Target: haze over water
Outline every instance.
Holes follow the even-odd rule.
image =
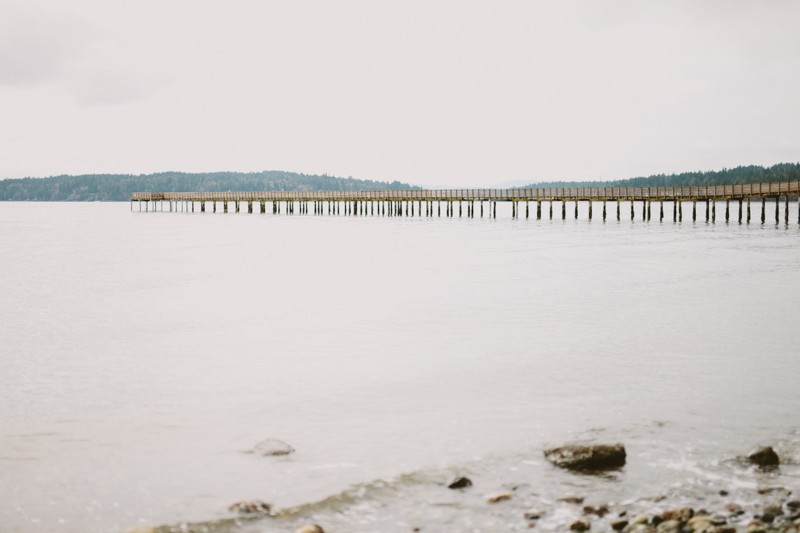
[[[547,500],[578,491],[611,501],[671,493],[691,500],[720,489],[745,491],[765,484],[799,489],[797,302],[800,295],[800,235],[795,204],[788,225],[688,222],[649,221],[622,219],[575,220],[511,219],[507,206],[498,206],[498,218],[401,218],[248,214],[129,213],[128,204],[5,203],[0,214],[0,530],[16,532],[118,532],[142,523],[160,524],[223,518],[231,502],[261,498],[279,509],[340,498],[311,510],[328,531],[407,531],[413,526],[483,531],[528,529],[516,507],[487,509],[481,495],[526,482]],[[586,479],[556,471],[542,459],[543,447],[581,439],[626,443],[629,465],[611,478]],[[786,463],[779,472],[762,477],[731,461],[758,444],[773,444]],[[241,453],[267,437],[285,440],[298,450],[283,460]],[[461,472],[477,482],[472,492],[457,496],[439,486]],[[294,523],[254,522],[247,531],[293,531]],[[340,496],[354,486],[353,501]]]

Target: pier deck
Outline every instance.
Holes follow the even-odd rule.
[[[678,221],[682,220],[682,203],[692,202],[692,219],[696,220],[696,202],[706,203],[706,220],[715,220],[717,202],[725,201],[725,220],[730,219],[730,201],[739,201],[739,221],[742,221],[743,203],[747,203],[747,221],[750,222],[750,203],[752,199],[761,200],[761,222],[765,221],[766,199],[774,199],[776,222],[780,220],[780,199],[784,198],[786,223],[789,217],[789,197],[800,195],[800,181],[782,182],[696,187],[570,187],[548,188],[473,189],[338,191],[214,192],[136,192],[131,195],[131,209],[136,201],[141,212],[143,202],[145,211],[163,211],[166,203],[171,211],[194,211],[196,203],[200,205],[200,212],[206,212],[206,202],[212,203],[214,213],[219,202],[223,205],[223,212],[228,213],[228,203],[233,202],[237,213],[242,202],[247,203],[249,213],[253,213],[253,203],[260,203],[260,213],[265,213],[269,203],[273,213],[310,213],[309,206],[315,214],[336,214],[409,216],[441,216],[443,204],[446,216],[455,216],[455,207],[461,217],[466,204],[466,216],[474,217],[477,202],[483,217],[484,203],[488,203],[488,216],[496,217],[496,202],[511,202],[513,217],[520,217],[521,202],[525,207],[525,216],[530,217],[530,204],[535,203],[537,218],[542,218],[542,202],[549,204],[549,216],[553,219],[553,203],[560,203],[562,218],[566,218],[567,202],[574,202],[577,219],[579,202],[588,202],[591,220],[593,203],[602,201],[603,219],[607,216],[606,202],[616,202],[616,218],[620,219],[620,202],[629,202],[633,219],[635,202],[642,202],[642,218],[649,221],[652,201],[660,203],[660,219],[664,219],[664,202],[673,203],[673,219]],[[800,224],[800,197],[798,198],[798,221]]]

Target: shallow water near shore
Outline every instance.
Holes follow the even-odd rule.
[[[299,524],[317,520],[328,532],[440,530],[510,531],[528,529],[524,511],[549,509],[537,529],[559,529],[581,511],[557,500],[573,494],[589,503],[658,507],[664,500],[715,507],[721,490],[740,503],[760,502],[758,490],[778,486],[800,492],[800,438],[797,325],[800,290],[800,231],[794,204],[790,225],[640,221],[593,220],[556,220],[514,219],[499,205],[498,219],[353,217],[130,212],[127,204],[5,203],[0,205],[0,508],[2,531],[124,532],[139,524],[203,523],[219,531],[292,531]],[[542,448],[571,441],[624,442],[628,450],[628,465],[606,476],[583,476],[557,470],[544,461]],[[271,502],[279,517],[234,524],[228,505],[246,498]],[[775,472],[758,472],[735,459],[759,444],[773,445],[785,463]],[[264,457],[243,453],[265,438],[281,438],[298,450],[287,457]],[[463,491],[449,491],[444,485],[457,475],[469,475],[475,485]],[[484,496],[509,489],[514,499],[488,506]]]

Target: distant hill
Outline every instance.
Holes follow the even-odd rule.
[[[770,167],[754,166],[744,166],[716,171],[700,171],[666,175],[662,174],[645,177],[637,177],[628,179],[609,181],[576,181],[572,182],[562,181],[536,182],[525,187],[649,187],[693,186],[728,185],[732,184],[786,181],[793,181],[800,180],[800,163],[781,163]]]
[[[260,191],[349,190],[394,190],[420,188],[404,183],[341,178],[325,175],[310,175],[279,171],[265,171],[252,173],[225,172],[197,173],[168,172],[140,175],[109,174],[65,175],[43,178],[28,178],[0,180],[0,200],[19,201],[127,201],[133,192],[171,192]]]

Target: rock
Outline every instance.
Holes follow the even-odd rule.
[[[767,530],[764,524],[756,520],[749,523],[746,529],[746,533],[767,533]]]
[[[646,524],[649,522],[649,518],[647,514],[643,514],[636,516],[630,523],[631,526],[642,525]]]
[[[695,516],[686,522],[687,527],[693,532],[698,533],[707,531],[712,528],[712,523],[710,517],[706,516]]]
[[[681,533],[682,526],[680,521],[676,520],[666,520],[658,525],[656,531],[659,533]]]
[[[624,520],[617,520],[612,522],[611,525],[612,529],[616,531],[621,531],[628,525],[628,521],[623,519]]]
[[[766,524],[770,524],[775,521],[775,516],[769,513],[764,513],[756,517],[758,519],[762,522]]]
[[[591,523],[587,520],[583,519],[579,519],[572,522],[569,526],[570,531],[577,531],[581,532],[583,531],[587,531],[591,529]]]
[[[791,510],[793,511],[798,510],[800,510],[800,500],[793,500],[786,503],[786,507]]]
[[[769,488],[758,489],[758,494],[763,495],[771,495],[779,497],[786,498],[792,494],[791,491],[783,487],[767,487]]]
[[[719,526],[727,524],[727,520],[724,516],[716,514],[712,516],[709,519],[712,525]]]
[[[514,495],[512,492],[503,492],[497,494],[491,495],[486,498],[486,501],[491,504],[493,504],[512,499]]]
[[[777,454],[771,447],[767,446],[758,448],[748,454],[747,458],[750,463],[763,467],[769,467],[778,466],[780,462]]]
[[[571,445],[550,449],[544,451],[545,458],[556,466],[572,470],[583,471],[593,471],[613,469],[624,466],[626,458],[626,452],[623,444],[613,444],[609,445]]]
[[[604,506],[585,506],[582,510],[585,515],[595,515],[601,518],[606,515],[609,511],[608,507]]]
[[[310,524],[312,525],[307,525],[300,528],[295,531],[295,533],[324,533],[322,527],[316,524]]]
[[[687,508],[678,508],[665,511],[660,514],[661,518],[666,521],[675,520],[681,522],[687,522],[694,516],[694,512],[692,508],[685,507]]]
[[[236,512],[240,514],[270,514],[271,507],[268,503],[258,500],[245,500],[232,504],[228,509],[229,511]]]
[[[582,504],[584,502],[584,498],[583,497],[575,496],[568,496],[560,498],[559,497],[558,501],[571,504],[578,505]]]
[[[529,511],[531,512],[527,512],[523,515],[525,519],[530,521],[539,519],[544,515],[544,511]]]
[[[448,485],[448,489],[461,489],[469,487],[473,485],[472,481],[466,477],[458,477]]]
[[[745,512],[741,505],[731,502],[725,505],[726,511],[732,515],[737,516],[743,514]]]
[[[783,515],[783,510],[781,504],[777,503],[771,503],[773,504],[768,504],[763,507],[763,514],[769,514],[774,516]]]
[[[129,533],[157,533],[158,529],[152,526],[143,525],[139,525],[141,526],[137,526],[132,529],[127,532]]]
[[[295,450],[292,446],[278,439],[267,439],[260,442],[255,446],[251,452],[252,453],[264,456],[281,456],[288,455],[294,452]]]

